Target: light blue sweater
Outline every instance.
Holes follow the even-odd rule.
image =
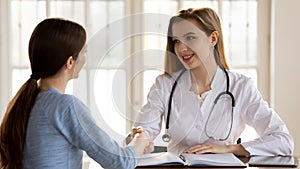
[[[82,162],[83,150],[87,152],[88,155],[96,161],[104,168],[120,169],[122,168],[131,169],[135,167],[138,161],[136,152],[133,147],[128,147],[122,148],[113,140],[100,128],[96,124],[92,118],[89,110],[84,104],[75,97],[71,95],[62,94],[55,89],[50,89],[43,92],[38,95],[34,106],[31,112],[27,129],[24,154],[24,169],[78,169],[82,168]]]

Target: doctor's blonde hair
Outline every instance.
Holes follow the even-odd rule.
[[[218,55],[219,59],[221,65],[218,65],[226,69],[229,69],[229,66],[226,60],[224,47],[224,43],[222,30],[220,20],[216,12],[210,8],[187,8],[189,9],[184,9],[177,12],[177,14],[170,19],[168,29],[167,43],[165,57],[165,73],[169,74],[180,70],[185,68],[176,55],[174,49],[174,43],[172,39],[172,28],[174,23],[181,21],[182,21],[182,19],[188,20],[186,19],[193,19],[193,20],[198,22],[200,26],[199,29],[200,29],[205,32],[207,36],[210,36],[212,32],[217,31],[219,36],[218,35],[218,40],[214,48],[215,48],[216,51]]]

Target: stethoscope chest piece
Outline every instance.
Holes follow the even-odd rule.
[[[162,140],[165,142],[169,142],[171,139],[171,137],[169,133],[166,133],[162,135]]]

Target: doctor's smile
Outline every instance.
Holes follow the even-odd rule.
[[[185,55],[181,57],[184,62],[188,62],[192,61],[192,60],[195,55],[193,54],[188,54],[190,55]]]

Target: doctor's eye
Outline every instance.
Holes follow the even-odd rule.
[[[197,38],[194,36],[187,36],[185,39],[188,41],[195,39]]]
[[[174,44],[181,42],[177,39],[172,39],[173,44]]]

